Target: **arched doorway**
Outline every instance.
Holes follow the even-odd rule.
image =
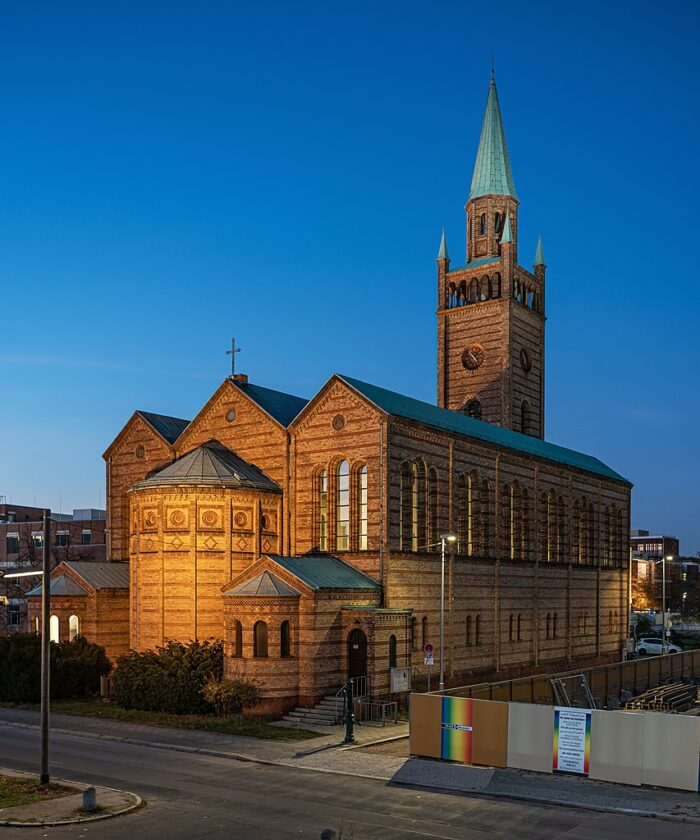
[[[348,679],[367,676],[367,638],[365,634],[362,630],[356,628],[352,630],[348,636],[347,642],[348,664]]]

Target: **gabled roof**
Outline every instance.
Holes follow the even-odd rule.
[[[469,197],[471,199],[481,196],[494,194],[499,195],[507,195],[517,198],[507,147],[495,81],[492,76],[489,88]]]
[[[275,575],[268,571],[264,571],[254,578],[237,585],[228,590],[224,591],[224,595],[249,596],[297,597],[301,594],[291,587]]]
[[[425,425],[508,448],[514,451],[544,459],[630,484],[625,478],[594,457],[529,436],[469,417],[458,412],[438,407],[347,376],[338,375],[340,379],[353,388],[386,414],[411,420]]]
[[[231,379],[230,381],[276,421],[286,428],[305,406],[309,400],[264,387]]]
[[[165,415],[157,414],[138,410],[136,413],[144,419],[157,432],[169,443],[173,444],[180,435],[184,429],[188,426],[190,421]]]
[[[347,563],[334,556],[322,554],[309,554],[301,556],[289,557],[267,554],[271,560],[289,572],[314,590],[333,589],[378,590],[381,586],[374,580]]]
[[[133,485],[138,489],[147,487],[169,485],[200,485],[230,487],[253,488],[277,493],[281,492],[280,487],[263,473],[258,467],[248,462],[216,440],[212,440],[199,446],[167,465],[155,471],[145,479]]]
[[[88,594],[87,590],[64,573],[50,579],[50,594],[53,596],[83,596]],[[40,584],[27,593],[26,597],[40,596],[42,593],[42,584]]]

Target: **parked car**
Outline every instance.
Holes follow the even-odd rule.
[[[637,642],[635,649],[638,654],[642,656],[663,654],[663,639],[656,637],[644,637]],[[667,642],[665,647],[667,653],[680,653],[682,648],[671,643]]]

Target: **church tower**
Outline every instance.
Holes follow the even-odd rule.
[[[518,216],[519,204],[509,158],[496,86],[492,72],[475,165],[466,210],[466,264],[451,269],[444,230],[437,258],[438,290],[438,405],[510,429],[540,438],[544,437],[544,374],[545,266],[541,238],[538,242],[532,273],[518,264]]]

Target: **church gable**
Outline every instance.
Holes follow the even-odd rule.
[[[232,381],[227,379],[220,386],[175,443],[175,449],[178,457],[213,439],[218,441],[264,471],[281,486],[285,486],[286,472],[285,468],[287,435],[283,426],[266,412]]]

